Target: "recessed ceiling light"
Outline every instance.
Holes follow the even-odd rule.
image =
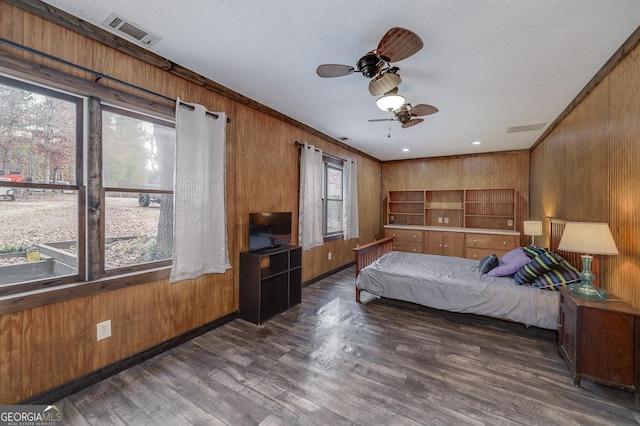
[[[408,148],[404,148],[403,147],[402,152],[408,152],[411,150]]]
[[[482,144],[482,141],[474,141],[473,140],[472,145],[478,145]]]

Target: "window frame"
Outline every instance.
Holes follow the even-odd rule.
[[[323,186],[322,190],[323,192],[322,207],[323,211],[322,218],[322,226],[323,238],[325,242],[330,241],[344,239],[344,225],[343,223],[340,232],[334,232],[330,233],[327,231],[328,223],[327,216],[328,218],[328,178],[329,174],[327,170],[332,169],[339,170],[341,174],[341,183],[344,176],[343,166],[342,162],[337,159],[324,155],[323,156]],[[344,210],[344,184],[341,188],[341,197],[340,199],[341,209]]]
[[[148,101],[130,94],[107,88],[87,91],[99,93],[99,98],[86,91],[86,81],[51,69],[49,73],[64,77],[65,85],[51,81],[43,81],[35,76],[2,68],[0,72],[0,84],[75,103],[76,120],[75,181],[72,185],[18,182],[4,183],[0,182],[0,186],[9,186],[13,188],[59,190],[72,190],[76,192],[77,206],[77,273],[60,277],[50,277],[23,282],[10,283],[2,286],[2,296],[20,295],[19,303],[12,303],[10,298],[0,304],[0,315],[72,298],[74,293],[80,296],[136,284],[168,278],[172,259],[167,259],[105,270],[104,232],[104,217],[99,206],[104,206],[104,193],[113,190],[120,192],[138,192],[139,188],[128,189],[103,187],[101,163],[102,151],[102,125],[101,118],[103,106],[123,114],[175,128],[175,116],[170,114],[175,110],[162,104],[149,110],[140,106],[150,105]],[[173,190],[148,190],[154,193],[173,194]],[[78,82],[78,88],[68,87],[69,80]],[[83,286],[96,283],[91,292]],[[32,298],[24,298],[28,292],[36,292]],[[49,291],[54,291],[58,296],[49,297]],[[120,100],[109,98],[115,93]],[[100,229],[97,233],[90,229]]]
[[[75,157],[74,161],[75,181],[73,185],[66,185],[44,182],[22,182],[0,183],[0,186],[10,186],[14,188],[23,188],[27,190],[41,189],[46,190],[68,190],[75,191],[77,215],[76,241],[77,253],[86,253],[86,210],[83,203],[86,194],[83,156],[84,158],[85,136],[85,107],[86,97],[53,88],[12,76],[0,74],[0,84],[41,95],[75,104],[76,123],[75,130]],[[52,286],[87,280],[87,257],[77,255],[77,273],[72,275],[50,277],[18,283],[7,284],[7,293],[13,293],[18,291],[28,291],[32,289],[39,289],[45,286]]]
[[[99,262],[101,267],[94,268],[92,276],[98,278],[106,276],[112,276],[127,273],[146,270],[159,267],[171,266],[172,262],[172,258],[129,265],[106,269],[106,252],[105,247],[106,231],[105,227],[106,221],[106,209],[103,209],[105,215],[100,218],[99,242],[95,242],[100,245],[99,251],[100,255]],[[161,125],[175,129],[175,120],[169,120],[135,111],[131,109],[117,106],[104,102],[101,99],[99,104],[100,122],[100,133],[102,137],[102,117],[104,112],[108,112],[151,123]],[[92,175],[99,176],[99,191],[100,205],[106,206],[106,194],[109,192],[140,193],[142,188],[127,188],[103,186],[103,170],[102,166],[104,155],[102,148],[104,141],[101,136],[100,145],[100,168]],[[145,193],[154,194],[169,195],[173,196],[174,190],[148,189],[145,188]]]

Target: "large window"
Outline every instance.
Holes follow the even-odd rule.
[[[172,191],[175,139],[173,122],[101,104],[93,111],[87,98],[60,92],[0,76],[0,285],[33,283],[37,286],[93,279],[108,275],[170,264],[172,240]],[[93,114],[102,120],[84,119]],[[88,135],[86,144],[83,135]]]
[[[343,171],[341,163],[325,157],[324,168],[323,190],[324,194],[323,217],[323,234],[325,238],[335,238],[342,237],[343,231]]]

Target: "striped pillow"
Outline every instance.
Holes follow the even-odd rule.
[[[528,257],[533,259],[534,258],[544,253],[547,253],[548,251],[547,249],[541,248],[532,244],[527,246],[523,247],[523,249],[525,253]]]
[[[563,259],[555,253],[545,250],[532,259],[529,263],[518,270],[515,274],[514,278],[518,284],[530,284],[537,278],[556,269]]]
[[[566,287],[567,284],[581,281],[579,276],[580,272],[565,260],[563,259],[560,263],[557,268],[534,279],[533,285],[539,288],[544,288],[552,290],[558,290],[562,287]]]

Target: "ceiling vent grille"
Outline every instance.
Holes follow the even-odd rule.
[[[162,38],[157,35],[152,33],[144,29],[138,25],[114,13],[112,13],[108,18],[103,21],[103,25],[124,35],[139,42],[148,47],[153,45]]]
[[[546,124],[547,123],[538,123],[534,124],[516,126],[512,126],[508,127],[506,134],[513,133],[524,132],[535,131],[543,129]]]

